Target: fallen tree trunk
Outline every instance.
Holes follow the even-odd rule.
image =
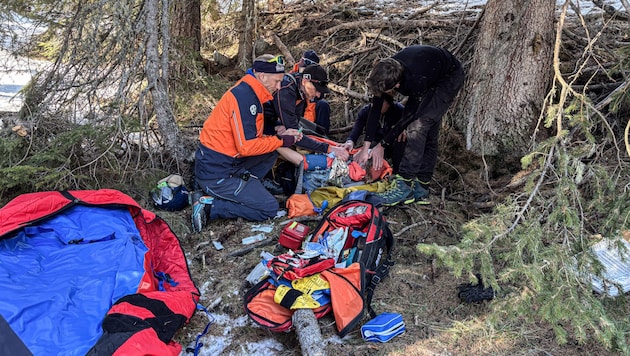
[[[323,31],[323,36],[329,36],[339,31],[344,30],[364,28],[398,28],[402,27],[421,28],[448,28],[454,26],[447,20],[362,20],[360,21],[343,23],[327,29]],[[461,20],[461,23],[467,25],[472,25],[476,20],[467,19],[469,18]]]
[[[327,85],[329,89],[346,96],[357,99],[367,102],[369,101],[369,97],[368,96],[338,85],[330,82]]]
[[[296,334],[302,350],[302,355],[309,356],[322,356],[326,355],[325,346],[318,323],[313,311],[310,309],[297,309],[293,315],[292,319]]]
[[[280,50],[287,60],[287,62],[289,66],[293,66],[296,62],[292,55],[290,51],[287,47],[278,36],[275,32],[272,36],[274,43]]]

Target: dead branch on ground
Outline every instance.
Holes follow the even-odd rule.
[[[367,95],[362,94],[347,88],[339,86],[339,85],[332,83],[328,83],[328,88],[334,91],[343,95],[347,96],[367,102],[369,101]]]
[[[326,355],[325,349],[325,345],[318,322],[312,309],[297,309],[294,313],[292,318],[296,333],[300,344],[303,355],[312,356],[322,356]]]
[[[448,20],[397,20],[362,20],[360,21],[343,23],[325,30],[321,33],[326,36],[330,36],[340,31],[344,30],[368,28],[398,28],[402,27],[409,28],[415,28],[419,27],[424,28],[448,28],[453,26],[452,21]],[[463,24],[474,25],[475,20],[465,19]]]
[[[288,66],[293,66],[296,62],[290,51],[287,47],[282,41],[276,34],[273,34],[272,37],[274,41],[274,43],[279,49],[286,59],[287,61]]]
[[[419,16],[424,14],[436,6],[439,2],[439,0],[436,0],[433,4],[423,7],[417,10],[411,14],[406,18],[411,19],[412,19]]]

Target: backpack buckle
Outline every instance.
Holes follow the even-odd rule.
[[[372,276],[371,283],[377,284],[380,283],[382,278],[379,275],[375,274]]]

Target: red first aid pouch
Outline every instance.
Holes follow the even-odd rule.
[[[299,257],[299,255],[292,253],[287,253],[285,254],[279,255],[268,261],[267,267],[275,273],[280,278],[284,278],[288,280],[293,280],[312,275],[334,267],[335,262],[335,258],[324,258],[316,257],[307,259]]]
[[[288,309],[274,302],[274,297],[276,289],[275,285],[268,279],[264,279],[254,286],[245,294],[244,303],[245,310],[249,317],[255,322],[273,332],[290,332],[293,328],[292,316],[295,311]],[[332,309],[331,302],[312,310],[316,318],[320,318],[329,313]]]

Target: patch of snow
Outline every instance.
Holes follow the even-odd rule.
[[[207,298],[206,295],[208,295],[209,289],[213,286],[215,285],[215,281],[211,279],[212,280],[209,280],[205,281],[199,289],[200,291],[201,297],[200,297],[202,300]]]
[[[47,63],[43,61],[30,60],[26,58],[14,56],[4,49],[0,49],[0,111],[13,112],[18,112],[22,105],[23,98],[19,91],[30,82],[31,78],[44,67]]]
[[[199,338],[199,343],[203,344],[198,351],[198,356],[233,355],[240,355],[261,356],[280,355],[285,349],[283,345],[276,340],[272,338],[265,339],[257,342],[245,343],[235,340],[231,332],[233,328],[246,326],[252,323],[247,316],[242,316],[232,320],[228,315],[222,314],[211,314],[209,318],[210,325],[209,330],[215,329],[212,335],[206,335]],[[240,352],[231,351],[225,354],[225,350],[234,344],[240,345]],[[188,348],[195,348],[195,344],[184,345],[183,350],[180,356],[186,356],[190,354],[185,351]],[[216,333],[216,329],[222,329],[220,333]],[[220,336],[215,335],[220,334]]]
[[[0,18],[0,111],[11,112],[16,112],[20,110],[23,102],[23,98],[19,91],[30,82],[31,78],[44,67],[47,63],[43,61],[38,61],[18,56],[12,55],[12,52],[27,44],[33,36],[43,33],[46,29],[36,25],[28,19],[13,14],[9,14]]]

